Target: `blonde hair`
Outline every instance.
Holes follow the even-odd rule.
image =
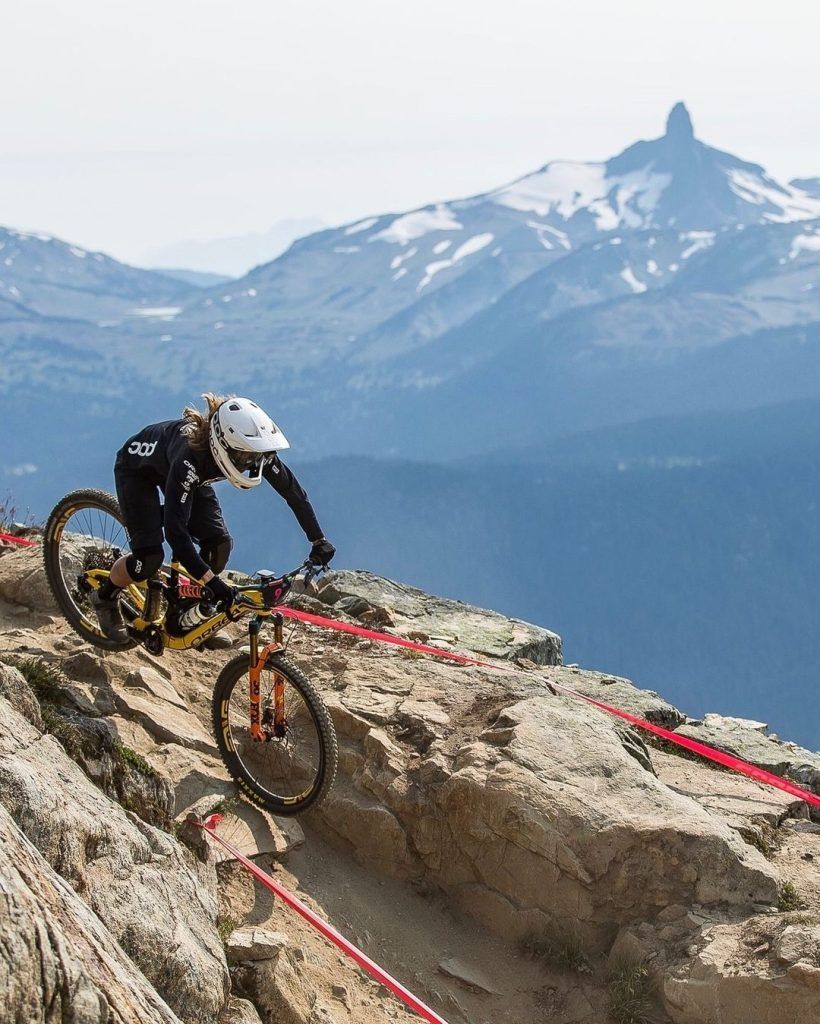
[[[205,411],[201,411],[192,406],[186,406],[183,411],[184,424],[181,431],[188,439],[191,448],[197,451],[207,451],[209,447],[209,427],[211,418],[219,408],[230,396],[219,395],[212,393],[204,393],[201,397],[205,400],[207,407]]]

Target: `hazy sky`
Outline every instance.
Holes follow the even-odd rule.
[[[5,13],[0,50],[0,224],[47,231],[134,262],[159,243],[263,230],[283,216],[318,216],[332,223],[482,191],[558,157],[604,159],[635,139],[660,135],[668,108],[679,98],[688,102],[700,138],[760,163],[780,178],[820,175],[820,86],[817,72],[820,2],[800,0],[774,7],[759,0],[692,0],[682,5],[653,0],[429,0],[230,0],[142,0],[141,4],[96,0],[26,0]]]

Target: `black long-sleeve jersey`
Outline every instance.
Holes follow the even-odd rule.
[[[194,451],[182,429],[186,421],[177,419],[148,425],[126,441],[116,457],[115,471],[159,487],[164,493],[164,532],[175,556],[193,573],[200,578],[209,568],[197,551],[188,526],[195,489],[225,479],[209,451]],[[265,480],[285,499],[311,544],[322,537],[322,531],[307,495],[292,472],[276,455],[272,455],[262,472]]]

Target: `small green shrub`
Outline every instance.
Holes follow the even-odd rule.
[[[800,896],[796,888],[792,882],[785,881],[780,884],[779,891],[778,907],[781,912],[787,912],[803,910],[806,908],[806,903]]]
[[[223,945],[226,945],[231,935],[237,926],[236,920],[232,917],[220,915],[217,920],[217,932]]]
[[[33,527],[34,522],[32,513],[27,509],[21,520],[21,515],[11,494],[7,493],[0,501],[0,531],[9,533],[13,532],[15,526],[22,525],[27,528]]]
[[[408,660],[423,660],[425,657],[425,653],[411,648],[401,648],[401,656]]]
[[[114,754],[123,762],[143,775],[149,778],[156,778],[158,773],[142,756],[132,749],[117,740],[114,745]]]
[[[732,769],[702,756],[669,740],[651,733],[647,732],[644,738],[647,745],[660,751],[680,758],[698,763],[714,771],[731,773]]]
[[[11,655],[4,657],[0,660],[18,670],[28,682],[40,703],[61,704],[64,699],[64,687],[68,684],[68,680],[57,666],[38,657],[22,657]]]
[[[777,850],[776,832],[770,825],[760,825],[742,829],[740,832],[741,838],[748,844],[758,849],[761,854],[769,860]]]
[[[47,733],[54,736],[62,745],[71,758],[76,760],[82,755],[82,747],[76,730],[59,712],[52,704],[45,702],[41,704],[41,712],[44,728]]]
[[[649,1024],[651,1008],[652,983],[647,965],[643,961],[635,963],[624,963],[617,967],[609,977],[609,1015],[614,1024]]]
[[[531,933],[521,941],[519,947],[523,955],[559,970],[578,973],[589,972],[591,968],[579,937],[574,934],[560,935],[549,929]]]
[[[240,801],[239,795],[230,795],[222,798],[206,812],[205,817],[216,814],[226,815],[232,813]]]

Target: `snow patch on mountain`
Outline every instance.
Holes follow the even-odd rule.
[[[478,252],[490,244],[495,236],[491,233],[482,233],[472,237],[456,249],[451,257],[428,264],[425,268],[425,275],[418,284],[417,292],[426,287],[437,273],[455,265],[465,258]]]
[[[372,236],[369,241],[380,240],[391,243],[404,245],[431,232],[460,230],[464,227],[455,217],[446,204],[438,204],[434,207],[417,210],[396,218],[388,227]]]
[[[622,225],[629,227],[642,227],[648,224],[662,194],[671,181],[671,175],[655,173],[651,165],[624,175],[607,176],[607,164],[561,161],[550,163],[534,174],[526,176],[490,194],[494,202],[505,207],[543,217],[556,214],[567,221],[585,208],[592,215],[598,230],[612,230]]]
[[[410,259],[417,254],[418,250],[417,247],[412,247],[407,252],[396,255],[391,261],[390,268],[395,270],[400,267],[402,263]]]
[[[802,190],[791,185],[783,186],[763,175],[757,175],[744,170],[732,168],[727,173],[732,191],[743,200],[757,206],[770,206],[777,209],[777,213],[765,212],[760,219],[777,223],[784,223],[820,217],[820,199],[810,195]]]
[[[820,252],[820,233],[814,234],[798,234],[792,241],[789,253],[789,260],[793,260],[799,256],[801,252]]]
[[[631,267],[627,266],[620,272],[620,276],[631,289],[634,293],[639,294],[647,291],[647,285],[637,279]]]
[[[165,320],[170,320],[177,316],[181,311],[182,307],[178,306],[166,306],[164,307],[140,307],[129,309],[128,312],[130,315],[148,318],[157,318]],[[224,296],[222,301],[230,301],[230,296]]]
[[[686,260],[696,253],[710,247],[714,244],[715,236],[715,231],[690,231],[682,233],[679,237],[679,241],[688,241],[691,243],[685,250],[681,252],[681,259]]]
[[[455,252],[452,257],[453,262],[457,262],[469,255],[476,253],[491,243],[494,237],[493,233],[482,233],[474,236],[461,245]]]
[[[538,221],[528,220],[526,225],[535,231],[538,240],[543,247],[548,250],[552,250],[556,248],[556,243],[565,249],[571,249],[572,245],[566,233],[559,230],[549,225]]]
[[[370,217],[349,226],[345,230],[345,235],[352,235],[367,230],[375,225],[378,219],[377,217]]]

